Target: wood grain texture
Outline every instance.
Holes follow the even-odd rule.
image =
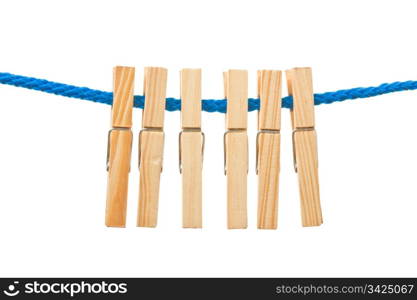
[[[314,109],[314,100],[312,82],[312,73],[311,68],[295,68],[286,71],[287,80],[288,86],[288,93],[293,96],[293,109],[291,110],[292,118],[293,128],[302,128],[313,127],[315,126]]]
[[[310,130],[306,131],[298,131],[294,132],[294,144],[295,150],[297,171],[299,180],[299,185],[301,205],[302,222],[303,226],[318,226],[323,223],[319,190],[318,168],[317,147],[317,139],[315,130]]]
[[[183,228],[202,228],[202,157],[203,137],[201,132],[183,132],[180,139],[182,154],[182,188],[183,210]]]
[[[181,74],[181,127],[185,130],[181,133],[180,146],[181,155],[182,181],[183,219],[183,228],[202,228],[202,166],[203,136],[201,132],[201,110],[202,106],[201,101],[201,69],[182,69]]]
[[[167,75],[167,69],[158,67],[146,67],[145,70],[144,91],[145,99],[145,103],[143,112],[142,123],[142,128],[162,128],[164,123],[164,114],[166,97]]]
[[[109,139],[108,179],[107,192],[106,210],[105,225],[111,227],[125,227],[126,219],[126,211],[128,188],[128,176],[130,168],[132,139],[132,132],[129,130],[125,130],[115,129],[110,132]]]
[[[317,142],[314,117],[314,99],[312,85],[312,73],[310,68],[296,68],[287,71],[288,93],[293,96],[292,123],[294,131],[293,134],[293,143],[295,159],[295,166],[298,174],[301,206],[302,222],[303,226],[320,226],[323,222],[320,201],[318,169],[318,163]]]
[[[233,131],[227,133],[225,137],[226,157],[227,192],[228,222],[228,229],[243,229],[247,228],[247,181],[248,159],[248,137],[246,131]]]
[[[260,100],[260,110],[258,116],[258,130],[280,130],[281,124],[281,73],[283,72],[276,70],[262,70],[258,72],[258,89]]]
[[[248,74],[246,70],[230,70],[224,74],[225,84],[225,95],[227,99],[226,126],[227,129],[246,129],[247,127],[248,96]]]
[[[258,127],[257,148],[258,193],[258,229],[277,229],[278,200],[279,182],[280,160],[280,135],[279,131],[281,126],[281,71],[275,70],[262,70],[258,72],[258,92],[260,99],[260,110],[258,116]]]
[[[128,188],[128,179],[130,168],[132,137],[132,133],[130,129],[132,125],[132,119],[134,79],[135,68],[131,67],[126,67],[118,66],[113,69],[113,83],[114,87],[113,100],[111,115],[111,122],[113,129],[110,131],[108,139],[108,177],[106,207],[105,222],[106,226],[113,227],[125,227],[126,219],[126,211]]]
[[[138,215],[137,226],[142,227],[156,227],[157,223],[159,195],[160,181],[160,176],[162,168],[163,157],[164,135],[163,131],[145,131],[147,130],[141,132],[140,139],[140,177],[139,198]]]
[[[113,127],[131,128],[132,124],[133,94],[134,92],[134,81],[135,67],[128,67],[118,66],[113,69],[113,87],[114,95],[113,93],[112,116],[111,122]]]
[[[248,75],[246,70],[230,70],[224,73],[224,82],[225,94],[227,101],[226,124],[226,129],[229,130],[224,136],[225,150],[225,165],[227,180],[227,189],[228,225],[228,229],[243,229],[247,228],[247,182],[248,160],[248,139],[246,130],[247,126],[248,92]]]
[[[201,99],[201,69],[183,69],[181,72],[181,124],[183,129],[190,128],[201,128],[201,110],[202,106]]]
[[[280,160],[280,133],[272,133],[260,132],[258,138],[258,229],[277,229],[278,202],[279,184]]]

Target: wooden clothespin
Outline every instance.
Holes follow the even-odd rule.
[[[151,67],[146,67],[145,72],[144,89],[145,103],[142,120],[142,129],[139,135],[139,158],[140,180],[139,200],[137,226],[142,227],[156,227],[157,223],[160,181],[160,175],[162,171],[164,140],[164,134],[163,129],[167,78],[167,71],[165,68]]]
[[[183,210],[183,228],[202,228],[202,169],[204,145],[204,134],[201,130],[201,69],[183,69],[181,72],[181,122],[182,130],[179,136],[179,155],[180,173],[182,173],[182,188]]]
[[[293,134],[293,140],[294,162],[295,169],[298,174],[301,203],[302,221],[303,226],[318,226],[323,223],[319,192],[318,165],[317,140],[315,128],[314,109],[314,98],[312,84],[312,75],[311,68],[295,68],[286,71],[289,95],[293,96],[293,107],[291,111]]]
[[[260,99],[260,110],[258,116],[258,127],[256,157],[256,171],[258,175],[258,229],[277,229],[277,223],[278,201],[280,162],[280,143],[281,109],[281,71],[267,70],[258,71],[258,95]]]
[[[108,180],[105,225],[111,227],[125,227],[126,219],[126,212],[128,189],[128,176],[130,169],[132,138],[132,133],[131,129],[132,123],[133,94],[134,86],[134,77],[135,69],[132,67],[124,67],[118,66],[114,68],[114,89],[112,109],[112,119],[111,117],[112,128],[109,132],[108,137],[107,162]]]
[[[247,228],[247,183],[248,161],[248,147],[247,124],[248,98],[248,75],[246,70],[230,70],[224,73],[225,89],[225,94],[227,101],[226,126],[226,131],[224,135],[224,143],[225,173],[227,176],[227,197],[228,219],[228,229],[243,229]]]

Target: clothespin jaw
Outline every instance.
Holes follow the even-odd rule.
[[[201,69],[183,69],[181,72],[181,124],[182,130],[179,135],[179,160],[180,172],[182,176],[183,221],[183,228],[202,228],[202,172],[205,134],[201,131]]]
[[[319,191],[318,166],[317,140],[315,128],[314,107],[314,98],[312,84],[312,75],[311,68],[295,68],[286,71],[288,87],[288,92],[293,98],[293,107],[291,111],[293,132],[293,140],[294,162],[295,169],[298,174],[301,203],[302,222],[303,226],[318,226],[323,223]]]
[[[156,67],[146,67],[145,72],[144,89],[145,103],[142,120],[142,129],[139,135],[139,162],[140,176],[139,199],[137,226],[144,227],[156,227],[157,223],[160,182],[160,175],[162,171],[164,140],[164,134],[163,129],[167,79],[167,69]]]
[[[134,77],[135,69],[132,67],[123,67],[119,66],[114,68],[114,88],[111,123],[112,127],[108,135],[107,163],[108,177],[108,181],[105,224],[109,227],[125,227],[126,219],[126,212],[128,188],[128,176],[130,168],[132,137],[131,127],[132,123],[133,93],[134,85]]]
[[[225,94],[227,101],[226,124],[226,131],[224,135],[225,171],[227,178],[227,189],[228,229],[243,229],[247,228],[247,183],[248,161],[248,147],[247,124],[248,98],[248,75],[246,70],[230,70],[224,73],[225,90]]]
[[[279,182],[280,160],[280,138],[281,116],[281,71],[271,70],[262,70],[258,72],[258,95],[260,99],[260,110],[258,116],[258,128],[256,154],[256,169],[258,176],[258,229],[277,229],[278,200]]]

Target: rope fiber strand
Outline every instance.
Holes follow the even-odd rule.
[[[46,80],[0,72],[0,83],[44,92],[67,97],[81,99],[111,105],[113,94],[109,92],[55,82]],[[402,82],[385,83],[374,87],[361,87],[330,92],[314,94],[314,99],[315,105],[326,104],[362,98],[367,98],[390,93],[417,89],[417,81],[406,81]],[[227,101],[224,99],[218,100],[210,99],[202,100],[202,110],[208,112],[217,112],[226,113]],[[170,98],[166,98],[166,111],[177,111],[181,109],[181,103],[180,99]],[[248,98],[248,111],[259,110],[259,99],[253,98]],[[144,96],[140,95],[134,96],[134,107],[143,109],[145,100]],[[292,96],[282,97],[282,107],[287,108],[292,108]]]

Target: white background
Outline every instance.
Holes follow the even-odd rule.
[[[204,175],[204,228],[200,230],[181,229],[180,176],[178,172],[178,134],[180,126],[180,112],[166,113],[166,146],[160,198],[159,223],[156,229],[135,228],[138,191],[137,138],[141,117],[141,110],[134,111],[134,144],[126,229],[109,229],[103,226],[107,175],[105,169],[107,134],[110,124],[110,106],[1,85],[0,90],[0,122],[1,134],[0,159],[0,276],[416,276],[417,144],[417,92],[406,92],[316,107],[316,118],[319,147],[319,167],[324,225],[317,228],[301,228],[297,180],[293,169],[289,112],[283,111],[279,217],[279,229],[275,231],[256,230],[257,179],[254,171],[255,155],[256,113],[252,111],[249,118],[250,168],[248,184],[249,229],[227,231],[222,139],[224,130],[224,114],[203,113],[203,126],[206,136]],[[137,66],[135,93],[142,94],[143,66],[163,66],[169,69],[168,96],[179,97],[179,70],[184,67],[201,67],[203,71],[203,98],[223,98],[222,71],[232,68],[248,69],[250,76],[249,97],[255,97],[257,69],[267,68],[284,70],[296,66],[312,66],[315,93],[395,81],[417,80],[416,1],[168,1],[0,1],[0,71],[13,73],[110,91],[112,87],[112,67],[116,65]]]

